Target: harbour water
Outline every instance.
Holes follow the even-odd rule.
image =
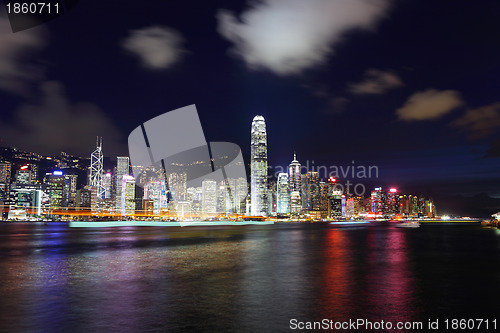
[[[240,332],[289,331],[292,318],[302,322],[323,320],[345,321],[363,318],[371,321],[422,322],[426,326],[429,320],[464,319],[496,319],[500,295],[500,234],[497,229],[472,226],[423,225],[419,228],[396,228],[393,224],[359,227],[337,227],[324,223],[282,223],[252,226],[168,227],[71,228],[66,223],[0,223],[0,332],[93,332],[236,331]]]

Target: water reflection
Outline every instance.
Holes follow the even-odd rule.
[[[423,228],[411,230],[380,226],[354,229],[332,228],[323,224],[291,224],[214,228],[115,228],[99,230],[85,229],[69,229],[64,224],[44,226],[16,224],[0,226],[0,331],[118,331],[122,332],[180,330],[233,331],[283,331],[288,329],[291,318],[306,321],[328,319],[339,321],[361,318],[389,321],[409,321],[433,318],[436,311],[464,311],[493,318],[494,314],[486,302],[494,302],[500,291],[495,279],[500,276],[497,263],[500,258],[496,230],[441,229]],[[465,279],[456,278],[460,272],[474,272]],[[446,283],[436,283],[435,276],[446,276]],[[481,293],[463,287],[475,285]],[[446,244],[432,239],[447,239]]]
[[[416,285],[410,265],[409,249],[406,238],[408,234],[408,230],[404,230],[392,227],[385,230],[374,229],[372,233],[368,235],[368,249],[366,266],[368,271],[365,276],[366,300],[367,311],[371,313],[379,313],[379,315],[369,320],[381,320],[390,321],[395,323],[399,321],[411,321],[415,319],[414,292]]]
[[[317,319],[326,318],[337,321],[352,317],[352,298],[353,266],[352,258],[350,250],[351,244],[349,234],[350,230],[328,229],[323,241],[322,266],[319,282],[320,288],[320,297],[318,301],[321,316]]]

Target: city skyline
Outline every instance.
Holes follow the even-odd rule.
[[[359,180],[367,181],[367,183],[350,183],[350,178],[337,178],[340,182],[335,185],[340,186],[340,194],[349,194],[349,196],[370,198],[370,192],[373,196],[373,185],[370,189],[370,184],[380,187],[380,183],[377,182],[378,174],[378,168],[375,166],[369,166],[367,167],[354,165],[354,160],[351,166],[320,166],[313,164],[309,166],[309,161],[303,166],[297,159],[295,151],[293,154],[293,158],[288,167],[279,166],[275,168],[276,174],[269,173],[266,177],[266,180],[271,182],[272,186],[276,186],[280,174],[279,170],[287,170],[288,188],[291,189],[288,200],[289,200],[289,216],[294,217],[301,216],[307,208],[308,202],[309,198],[304,198],[304,188],[310,185],[310,181],[308,184],[307,178],[312,174],[316,174],[316,181],[313,183],[317,183],[319,194],[322,190],[320,186],[320,177],[323,183],[330,181],[333,177],[331,177],[332,172],[321,177],[316,170],[325,170],[325,172],[333,170],[333,175],[341,174],[345,176],[346,175],[351,174],[353,179],[357,176]],[[101,194],[108,199],[113,199],[115,203],[113,205],[109,200],[103,205],[109,209],[112,205],[119,211],[121,215],[127,215],[126,211],[130,212],[132,206],[126,207],[127,205],[131,205],[131,203],[127,204],[122,199],[122,189],[124,192],[128,192],[121,187],[123,186],[120,181],[120,175],[128,177],[133,167],[131,164],[128,156],[117,156],[115,166],[114,168],[103,170],[103,179],[107,175],[109,178],[108,182],[112,183],[112,178],[116,182],[114,187],[109,184],[108,183],[109,191],[116,191],[116,195],[111,196],[108,192]],[[275,216],[278,212],[278,195],[275,189],[269,187],[263,192],[270,196],[273,206],[268,201],[267,210],[263,210],[258,214],[249,214],[256,216]],[[91,154],[90,158],[83,159],[88,160],[89,164],[86,168],[87,180],[86,184],[92,185],[92,157],[97,153],[103,155],[102,144],[102,139],[98,138],[97,149]],[[455,213],[455,211],[445,206],[445,214],[468,216],[476,216],[473,214],[467,214],[468,211],[461,211],[467,213],[464,214]],[[37,172],[27,177],[37,177],[38,167],[36,164],[29,164],[25,166],[23,161],[21,168],[17,172],[22,171],[30,165],[30,168],[34,167]],[[348,209],[345,197],[342,201],[342,213],[339,217],[345,217]],[[38,156],[38,158],[42,158],[42,156],[35,153],[23,152],[21,153],[27,156]],[[168,183],[175,188],[175,178],[173,182],[170,174],[168,177]],[[97,190],[90,189],[93,191],[89,196],[89,200],[97,195]],[[216,214],[224,211],[221,205],[217,204]],[[75,178],[72,180],[73,186],[76,190],[76,179],[79,178],[75,175],[69,175]],[[409,192],[404,190],[400,193],[402,197],[408,196],[413,197],[407,193]],[[133,190],[129,195],[129,199],[136,200]],[[361,193],[357,193],[356,186],[361,185],[362,191]],[[52,169],[59,173],[57,170],[63,170],[66,168],[54,167]],[[264,122],[263,116],[255,116],[259,121]],[[396,184],[391,184],[392,186],[385,186],[383,187],[392,190]],[[162,191],[170,192],[169,196],[176,192],[175,190],[168,191],[166,188]],[[416,210],[405,207],[405,212],[416,211]],[[372,207],[372,203],[370,202],[367,204],[362,204],[366,207]],[[372,213],[377,209],[366,209],[365,207],[364,211],[369,211]],[[67,156],[71,161],[71,156],[64,153],[60,156]],[[265,126],[260,128],[265,130],[263,132],[267,138],[267,136]],[[250,172],[249,180],[251,185],[252,177],[252,173]],[[252,131],[257,128],[254,128],[255,122],[252,122]],[[489,214],[489,211],[484,211],[483,216]],[[147,199],[146,190],[144,192],[144,199]],[[201,212],[205,212],[207,211],[200,206]],[[415,198],[422,197],[421,192],[418,196],[414,196]],[[238,212],[244,212],[245,208],[242,208],[242,210],[238,210]],[[248,163],[251,171],[252,162]],[[52,157],[45,157],[48,159],[52,160]],[[376,177],[372,178],[372,171],[375,176]],[[325,204],[323,204],[323,210],[327,209],[325,208]],[[356,210],[355,208],[351,207],[350,210]],[[435,208],[430,210],[435,213]],[[73,202],[76,202],[76,198],[73,198]],[[210,208],[210,212],[214,212],[214,210]],[[37,182],[34,179],[32,184]],[[263,141],[267,144],[267,139]],[[60,197],[61,201],[62,195],[58,194]],[[337,198],[341,201],[341,196]],[[13,172],[12,166],[9,166]],[[185,188],[183,193],[187,192]],[[183,210],[188,208],[182,207]],[[163,195],[167,198],[167,194]],[[481,200],[485,200],[484,196]],[[78,182],[81,183],[81,178]],[[297,191],[297,186],[300,189]],[[165,203],[165,208],[168,206]],[[232,186],[235,188],[236,184]],[[359,173],[361,169],[361,174]]]
[[[358,165],[378,165],[382,183],[398,183],[415,193],[431,189],[441,195],[473,196],[482,193],[499,198],[500,178],[498,98],[495,89],[500,68],[496,35],[500,27],[495,15],[500,9],[497,2],[471,3],[467,1],[399,1],[377,0],[377,11],[360,0],[358,11],[340,2],[317,1],[306,14],[295,1],[287,8],[268,0],[259,5],[249,2],[225,1],[201,5],[197,2],[169,3],[149,2],[140,8],[131,2],[124,2],[126,8],[134,7],[133,11],[122,10],[119,20],[110,25],[104,18],[115,15],[111,8],[84,1],[62,17],[38,27],[13,34],[1,5],[0,34],[5,52],[0,55],[0,66],[16,69],[0,75],[0,97],[3,106],[0,124],[0,145],[48,154],[68,153],[88,156],[88,144],[98,135],[104,137],[110,156],[126,155],[126,136],[137,125],[167,110],[194,103],[198,105],[206,136],[210,140],[226,140],[240,144],[245,159],[249,160],[247,125],[256,114],[264,115],[273,137],[268,147],[270,154],[269,165],[288,165],[292,149],[305,161],[314,161],[319,165],[349,165],[353,159]],[[279,13],[290,12],[294,25]],[[194,8],[198,14],[193,20],[186,20]],[[259,25],[260,19],[269,25]]]
[[[66,156],[75,166],[54,159],[58,163],[47,170],[41,170],[36,162],[20,166],[7,162],[0,163],[0,201],[3,208],[3,217],[9,219],[49,217],[72,219],[75,213],[80,218],[85,215],[91,218],[171,218],[180,219],[252,216],[273,217],[289,220],[316,220],[365,218],[370,219],[434,218],[438,215],[432,198],[401,193],[395,188],[386,191],[378,187],[370,191],[362,181],[378,178],[378,168],[370,166],[367,174],[366,167],[353,165],[340,169],[344,179],[338,177],[338,168],[329,167],[336,172],[333,178],[331,171],[324,180],[317,171],[323,167],[299,163],[295,151],[290,165],[274,177],[268,174],[267,134],[265,118],[259,115],[253,118],[250,131],[251,140],[250,183],[244,178],[232,179],[225,176],[217,181],[216,172],[202,176],[201,187],[192,187],[200,182],[188,183],[188,175],[192,159],[164,161],[158,166],[135,166],[128,156],[117,156],[115,167],[104,174],[103,159],[103,142],[101,137],[97,137],[95,150],[90,154],[90,164],[79,165],[79,160]],[[221,162],[228,158],[229,150],[222,149],[216,160],[212,158],[210,164],[229,168],[244,163],[237,158],[231,162]],[[87,180],[83,187],[78,186],[78,174],[75,168],[85,172]],[[40,183],[39,171],[48,171]],[[133,177],[132,170],[142,170]],[[205,163],[197,159],[196,166]],[[358,183],[351,183],[350,179],[357,179]],[[177,115],[183,109],[175,111]]]

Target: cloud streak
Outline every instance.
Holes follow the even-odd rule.
[[[86,156],[91,152],[96,136],[103,136],[107,151],[127,151],[122,142],[122,135],[109,118],[95,105],[91,103],[72,103],[67,97],[61,83],[54,81],[47,81],[40,84],[41,97],[38,103],[22,105],[16,112],[12,122],[0,122],[0,141],[2,145],[11,146],[47,154],[56,154],[64,151],[82,156]]]
[[[349,85],[348,91],[355,94],[383,94],[387,92],[392,89],[405,85],[398,75],[390,71],[384,71],[376,69],[370,69],[366,71],[363,81]]]
[[[45,33],[43,28],[39,27],[20,32],[13,33],[7,18],[0,15],[0,89],[12,93],[19,95],[25,95],[29,89],[29,84],[37,81],[43,78],[43,68],[31,62],[30,61],[30,56],[39,51],[45,46]]]
[[[500,126],[500,103],[497,103],[485,106],[475,109],[468,109],[465,114],[451,123],[452,126],[459,128],[467,133],[471,139],[476,139],[485,137],[494,133]]]
[[[122,47],[126,50],[134,54],[140,58],[143,65],[149,69],[158,70],[169,68],[179,61],[182,55],[185,51],[182,46],[184,40],[181,34],[170,28],[157,26],[153,26],[142,29],[130,31],[129,35],[122,43]]]
[[[306,69],[323,64],[332,52],[334,44],[338,42],[346,31],[353,29],[372,29],[377,21],[386,14],[390,4],[390,0],[311,0],[307,1],[299,0],[265,0],[253,4],[249,9],[243,12],[239,20],[231,11],[219,10],[217,16],[219,33],[233,44],[233,52],[245,60],[248,66],[253,69],[266,68],[280,75],[298,74]]]
[[[399,119],[403,121],[409,121],[432,120],[441,117],[459,107],[464,105],[464,102],[461,97],[459,92],[452,90],[439,91],[434,89],[430,89],[416,93],[409,97],[405,104],[402,108],[397,109],[396,113]]]

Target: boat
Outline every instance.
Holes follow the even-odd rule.
[[[492,217],[495,219],[491,220],[491,224],[489,225],[494,226],[496,226],[499,230],[500,228],[500,212],[497,213],[492,215]]]
[[[396,227],[412,228],[416,228],[420,227],[420,223],[416,221],[406,221],[408,222],[404,222],[396,224]]]
[[[325,221],[327,222],[331,225],[337,227],[352,227],[367,226],[369,223],[369,221]]]

